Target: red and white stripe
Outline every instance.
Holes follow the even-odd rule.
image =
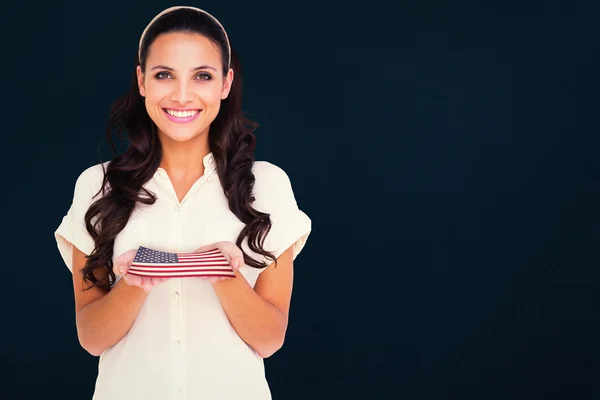
[[[212,277],[235,278],[235,274],[224,255],[223,255],[218,248],[198,253],[177,253],[179,263],[151,263],[135,262],[131,265],[128,273],[139,276],[176,278],[193,277]]]

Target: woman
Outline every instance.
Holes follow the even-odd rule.
[[[264,161],[254,161],[255,125],[242,117],[240,68],[222,24],[206,12],[192,7],[171,7],[155,17],[142,34],[132,89],[112,107],[107,133],[111,145],[111,134],[126,129],[130,141],[126,151],[107,162],[92,166],[81,173],[75,185],[73,203],[55,233],[59,251],[73,275],[78,339],[85,350],[101,359],[93,400],[236,399],[271,399],[262,361],[283,346],[292,291],[293,261],[303,247],[311,230],[311,220],[298,208],[288,176],[281,168]],[[129,274],[132,260],[139,246],[170,253],[192,252],[218,248],[235,270],[235,277],[217,280],[203,277],[155,278]]]

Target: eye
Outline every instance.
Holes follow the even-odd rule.
[[[155,76],[158,80],[167,79],[171,75],[166,72],[158,72]]]
[[[196,76],[199,80],[211,80],[212,78],[212,76],[210,74],[206,73],[201,73]]]

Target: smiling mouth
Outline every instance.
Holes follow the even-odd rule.
[[[163,111],[167,114],[172,117],[181,119],[185,119],[193,117],[201,111],[202,110],[195,109],[197,110],[189,110],[183,111],[173,110],[165,108],[163,108]]]

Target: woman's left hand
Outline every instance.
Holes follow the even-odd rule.
[[[235,243],[227,241],[222,241],[211,244],[203,246],[195,250],[195,252],[201,252],[211,250],[217,248],[224,256],[234,271],[238,270],[240,268],[244,265],[244,260],[243,253],[239,247]],[[209,278],[203,278],[208,280],[213,283],[219,280],[226,279],[230,278],[214,277]]]

